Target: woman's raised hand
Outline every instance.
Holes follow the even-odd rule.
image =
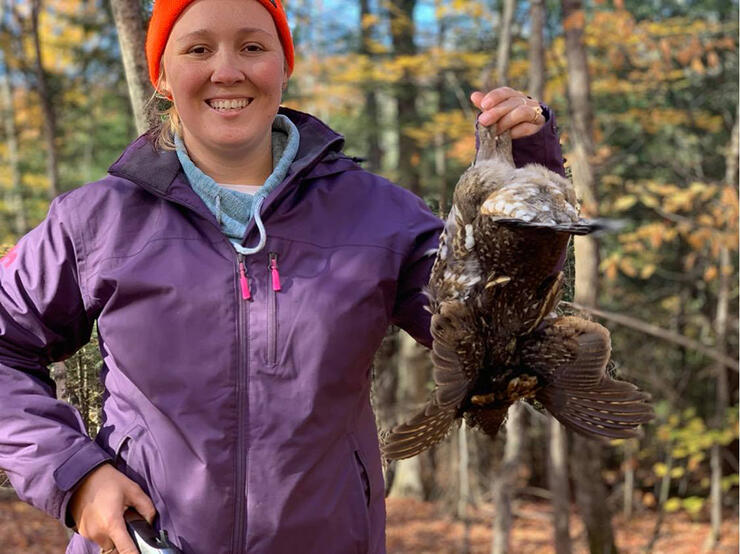
[[[544,125],[546,121],[538,100],[531,98],[519,91],[506,87],[499,87],[487,93],[476,91],[471,94],[471,102],[482,111],[478,121],[485,127],[497,123],[497,134],[510,129],[511,139],[520,138],[531,135],[539,131]]]
[[[127,507],[132,507],[144,517],[150,525],[157,513],[153,503],[140,486],[108,463],[104,463],[90,472],[83,480],[80,486],[75,492],[69,502],[69,510],[77,525],[77,532],[84,537],[97,543],[101,548],[101,552],[114,552],[118,554],[135,554],[139,552],[127,530],[123,515]]]

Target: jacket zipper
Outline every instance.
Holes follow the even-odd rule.
[[[202,215],[188,203],[170,197],[158,190],[148,186],[141,186],[156,196],[190,210],[202,217],[217,229],[223,239],[237,255],[238,278],[240,283],[241,295],[241,301],[237,296],[238,308],[238,325],[237,334],[239,339],[237,358],[237,404],[238,430],[237,443],[236,510],[235,532],[233,536],[232,552],[237,553],[244,551],[243,547],[246,523],[246,517],[245,498],[246,494],[247,450],[244,428],[246,424],[245,419],[245,394],[248,399],[248,352],[244,353],[247,342],[247,321],[246,302],[252,299],[244,256],[237,251],[216,222],[210,220]],[[275,265],[275,274],[279,287],[279,276]],[[253,218],[248,225],[248,232],[254,223]],[[297,177],[300,172],[291,177],[291,181]],[[121,177],[129,179],[126,175],[122,173]]]
[[[246,489],[247,453],[245,434],[245,396],[248,392],[248,369],[247,334],[247,304],[252,298],[243,254],[237,252],[238,269],[241,292],[241,300],[237,298],[238,308],[238,329],[237,384],[237,413],[238,421],[236,490],[236,515],[234,540],[232,550],[235,554],[244,550],[243,546],[246,523],[245,503]]]
[[[277,292],[281,290],[280,280],[277,263],[277,253],[269,252],[269,263],[268,267],[270,271],[272,284],[270,294],[270,298],[268,304],[268,365],[275,365],[277,361]]]

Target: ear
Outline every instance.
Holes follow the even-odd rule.
[[[283,79],[281,87],[281,88],[284,93],[287,88],[289,80],[289,76],[287,62],[286,64],[284,60],[283,69]]]
[[[169,90],[163,64],[164,63],[160,62],[160,73],[156,89],[156,92],[171,101],[172,100],[172,96]]]

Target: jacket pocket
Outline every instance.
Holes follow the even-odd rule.
[[[370,508],[372,493],[367,466],[364,460],[364,457],[354,436],[350,434],[348,437],[350,446],[351,458],[351,462],[356,478],[356,491],[355,498],[363,521],[362,528],[362,535],[364,543],[363,547],[359,552],[366,552],[369,545],[371,531],[370,526]]]
[[[176,536],[174,527],[169,520],[168,511],[163,497],[160,493],[157,482],[164,486],[165,477],[164,466],[157,446],[153,441],[147,428],[142,423],[137,423],[125,432],[119,440],[115,450],[114,464],[117,469],[139,485],[142,489],[151,499],[155,506],[157,513],[152,525],[157,530],[164,527],[169,531],[171,536]]]
[[[278,327],[277,306],[277,294],[281,287],[279,277],[277,266],[277,253],[270,251],[268,269],[270,273],[270,283],[269,298],[267,304],[267,336],[268,340],[267,349],[267,366],[273,368],[277,363],[277,343]]]

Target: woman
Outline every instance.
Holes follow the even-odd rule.
[[[147,55],[152,83],[174,103],[167,125],[133,141],[103,179],[56,197],[44,222],[24,237],[0,265],[0,459],[20,497],[76,529],[67,553],[136,552],[121,515],[132,506],[187,554],[383,552],[385,515],[380,457],[369,397],[371,360],[389,324],[400,325],[426,346],[431,343],[422,291],[429,274],[442,223],[417,197],[358,166],[341,152],[344,139],[310,115],[278,107],[293,66],[293,47],[284,12],[278,0],[157,0],[148,32]],[[512,131],[517,164],[538,161],[563,172],[553,118],[535,101],[512,89],[503,88],[470,97],[483,112],[479,121]],[[94,442],[88,438],[77,410],[56,398],[46,364],[67,357],[88,341],[96,319],[103,359],[104,422]]]

